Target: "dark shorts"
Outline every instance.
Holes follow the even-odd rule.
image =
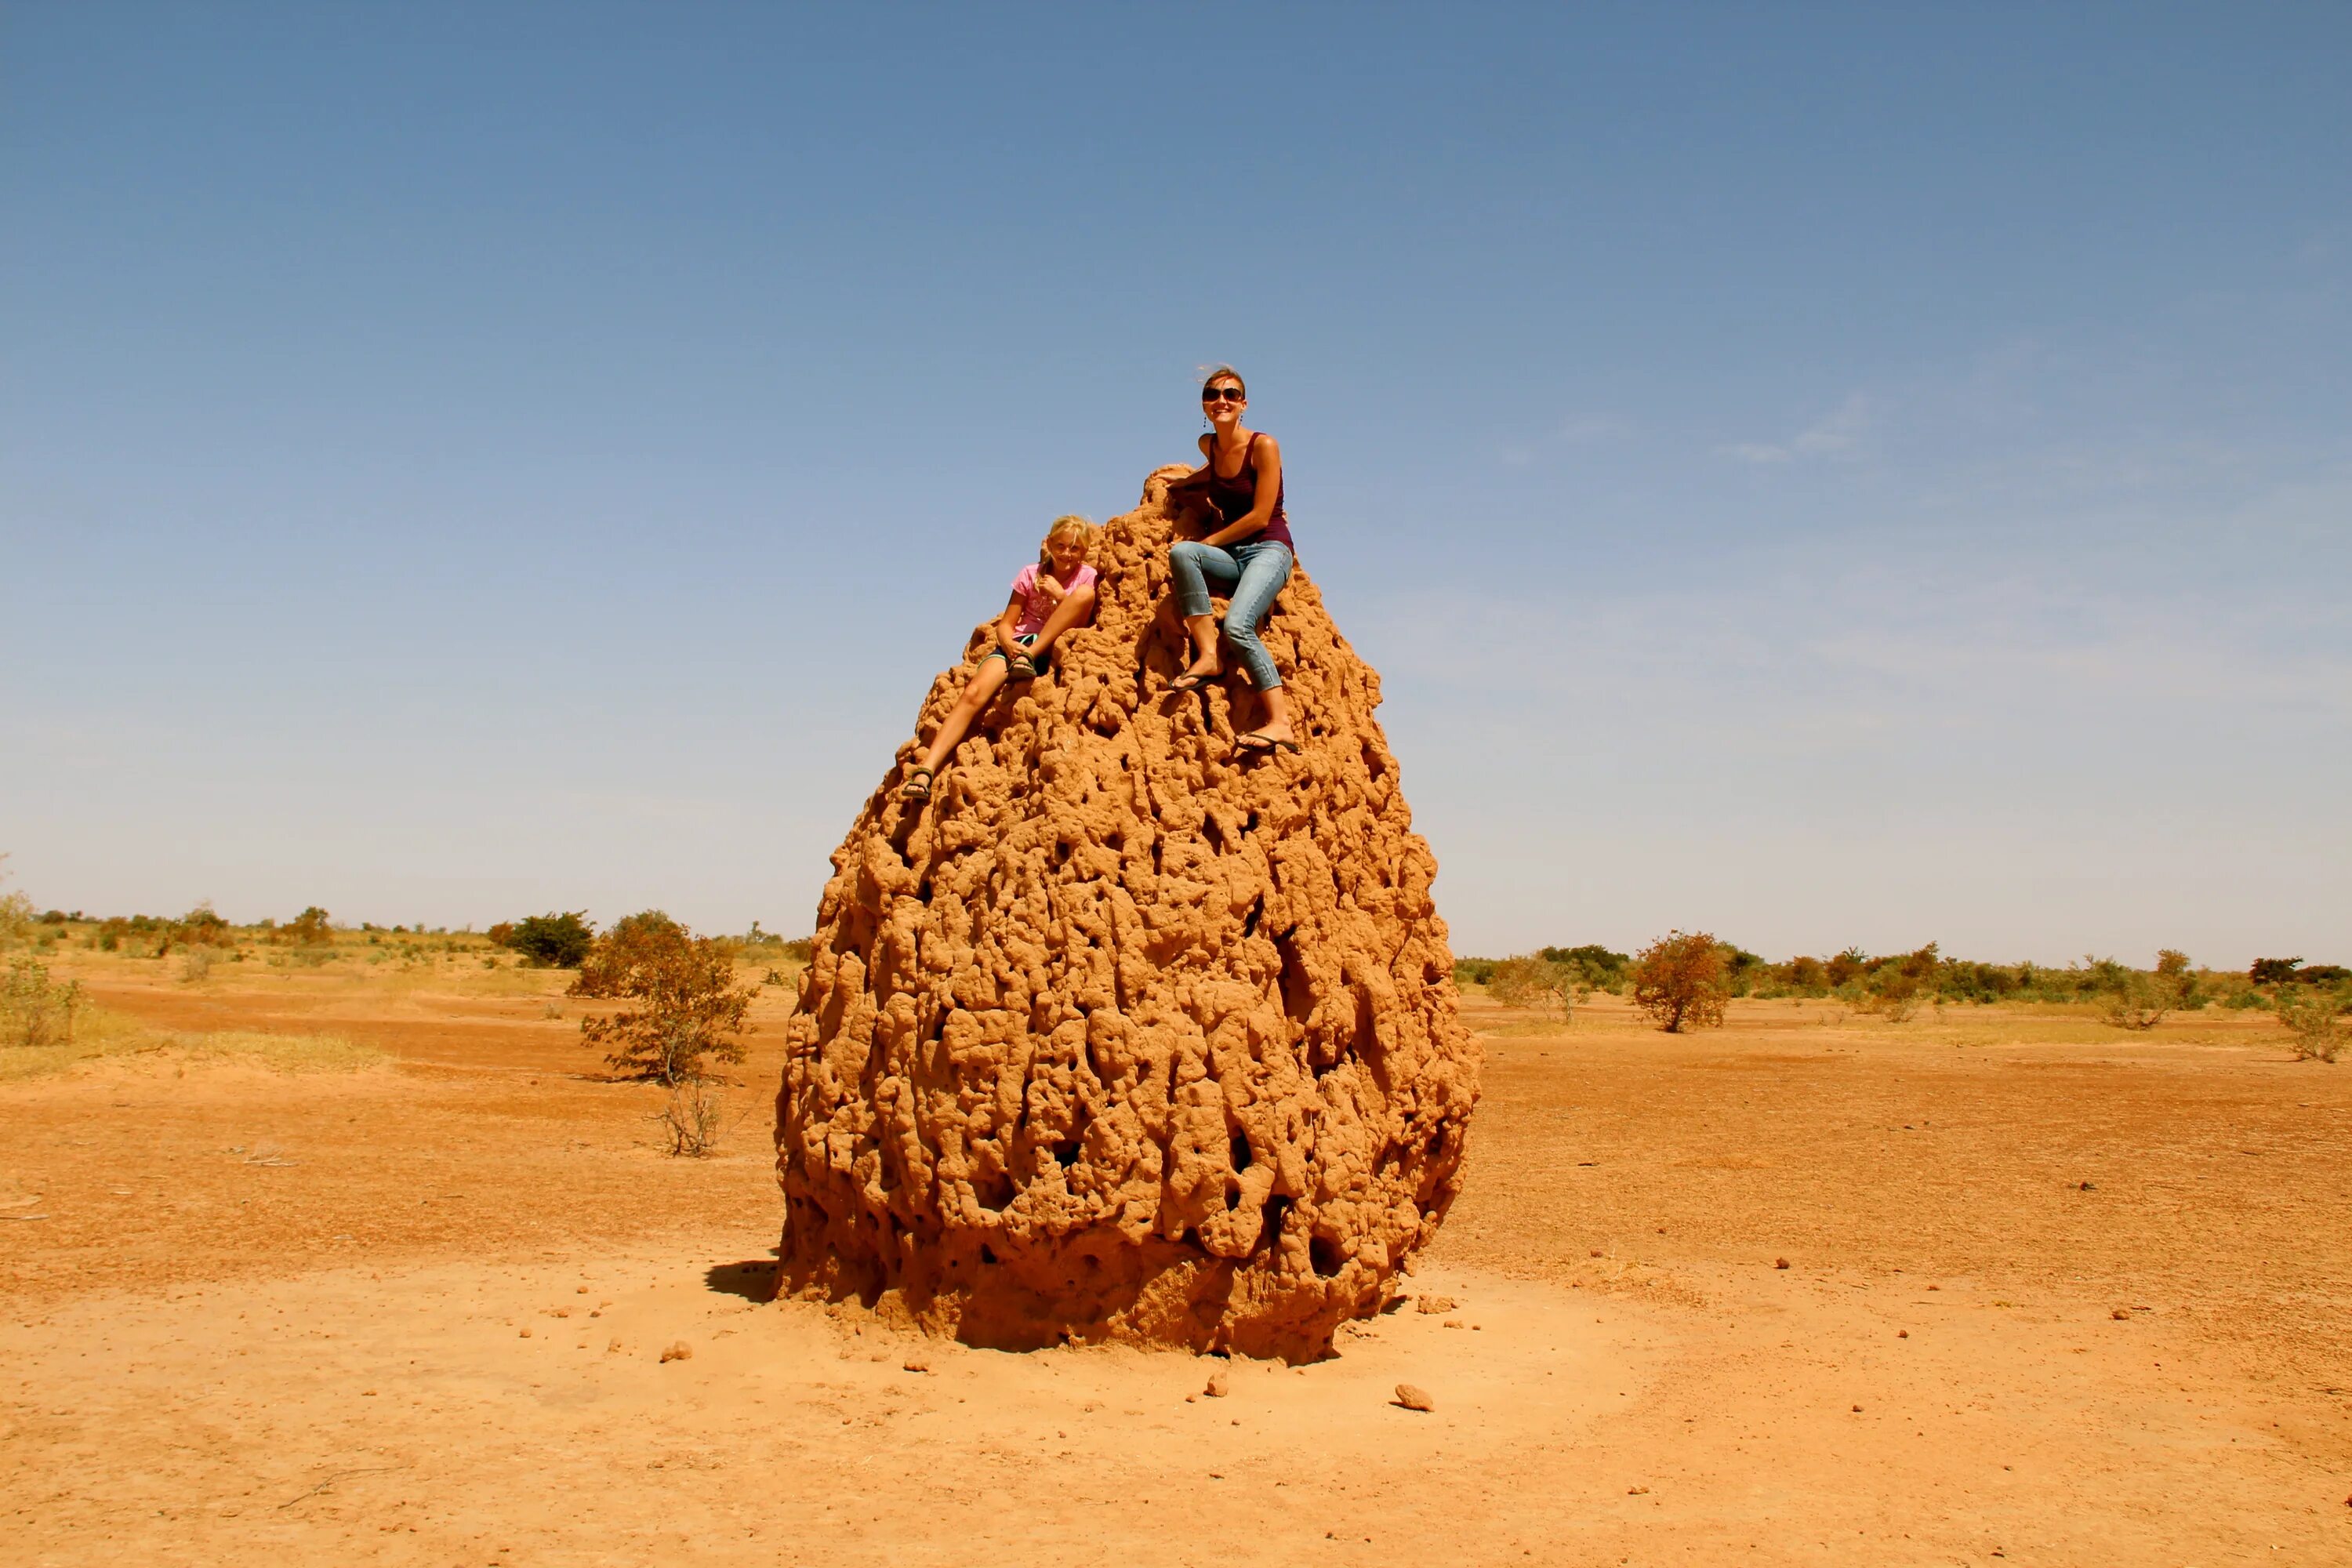
[[[1031,654],[1031,663],[1041,674],[1047,667],[1051,658],[1050,650],[1045,655]],[[993,658],[1009,662],[1001,647],[992,645],[980,662],[983,665],[989,659]],[[1036,638],[1035,634],[1027,634],[1017,637],[1014,640],[1025,649],[1034,649]]]

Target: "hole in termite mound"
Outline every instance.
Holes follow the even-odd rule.
[[[1263,1251],[1270,1249],[1278,1245],[1286,1215],[1293,1202],[1287,1195],[1277,1194],[1269,1198],[1264,1211],[1262,1229],[1255,1250]]]
[[[1253,1163],[1249,1142],[1245,1133],[1236,1131],[1231,1136],[1229,1153],[1232,1168],[1237,1173],[1246,1171]]]
[[[1080,1143],[1073,1140],[1055,1143],[1052,1147],[1053,1157],[1061,1167],[1067,1170],[1077,1162],[1080,1152]]]
[[[1316,1277],[1327,1279],[1337,1277],[1345,1265],[1346,1258],[1336,1243],[1319,1235],[1310,1237],[1309,1247],[1310,1265]]]

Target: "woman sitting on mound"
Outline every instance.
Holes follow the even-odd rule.
[[[1171,546],[1170,565],[1194,658],[1171,685],[1175,691],[1192,691],[1223,675],[1211,596],[1212,583],[1229,596],[1223,633],[1265,706],[1266,722],[1234,741],[1239,752],[1264,754],[1281,749],[1297,752],[1288,699],[1275,664],[1258,638],[1257,627],[1290,574],[1295,553],[1285,514],[1280,451],[1274,437],[1242,428],[1247,395],[1241,376],[1228,366],[1219,366],[1204,382],[1201,396],[1211,431],[1199,439],[1205,465],[1171,486],[1171,497],[1186,512],[1185,521],[1208,525],[1212,531],[1198,541],[1181,541]]]
[[[994,644],[983,656],[961,697],[899,792],[905,799],[928,799],[936,772],[965,736],[974,720],[1008,679],[1031,680],[1046,662],[1052,645],[1066,630],[1089,620],[1095,602],[1097,572],[1085,563],[1093,541],[1094,526],[1083,516],[1065,515],[1053,521],[1036,562],[1024,566],[1014,577],[1008,603],[992,628]]]

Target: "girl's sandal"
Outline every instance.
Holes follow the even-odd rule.
[[[934,772],[930,768],[918,766],[900,790],[901,798],[911,801],[924,801],[929,798]]]
[[[1281,739],[1266,735],[1261,731],[1250,731],[1235,738],[1234,744],[1237,751],[1253,755],[1269,755],[1280,750],[1296,753],[1301,751],[1300,745],[1296,741]]]
[[[1033,660],[1025,655],[1015,655],[1007,658],[1009,679],[1015,680],[1030,680],[1036,677],[1037,669]]]

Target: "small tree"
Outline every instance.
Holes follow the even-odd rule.
[[[2285,958],[2257,958],[2248,970],[2248,979],[2255,986],[2271,986],[2286,984],[2294,981],[2303,960],[2299,956]]]
[[[1557,1010],[1563,1022],[1572,1021],[1575,1006],[1591,994],[1591,986],[1580,967],[1536,954],[1527,954],[1506,959],[1494,965],[1487,984],[1493,997],[1509,1006]]]
[[[2141,1031],[2151,1030],[2171,1011],[2202,1006],[2196,975],[2191,972],[2188,956],[2179,950],[2160,950],[2153,974],[2126,971],[2116,977],[2102,1005],[2102,1020],[2117,1027]]]
[[[1725,959],[1720,944],[1708,933],[1685,933],[1675,931],[1652,943],[1636,957],[1632,972],[1634,1005],[1653,1017],[1665,1033],[1721,1025],[1727,994]]]
[[[573,995],[637,1001],[638,1009],[582,1019],[583,1044],[607,1048],[606,1062],[616,1069],[671,1085],[704,1076],[704,1057],[729,1063],[742,1061],[746,1050],[740,1037],[754,989],[734,986],[730,947],[714,939],[699,938],[659,910],[626,917],[594,941],[570,991]]]
[[[331,942],[332,932],[330,914],[322,908],[314,905],[307,907],[292,921],[280,930],[283,938],[295,945],[308,947],[326,944]]]
[[[489,933],[494,942],[520,953],[527,963],[534,967],[575,968],[585,963],[594,940],[594,933],[583,910],[530,916],[520,921],[492,927]]]

